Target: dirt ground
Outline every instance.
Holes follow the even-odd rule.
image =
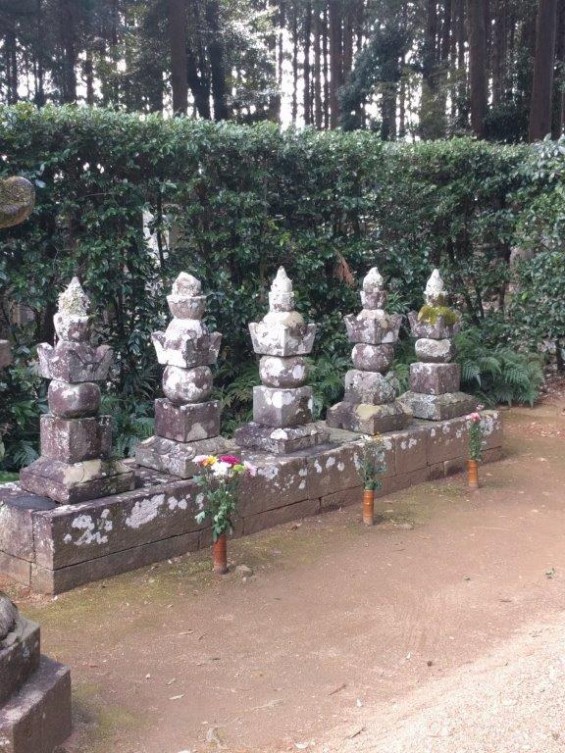
[[[91,585],[52,599],[32,596],[3,583],[26,615],[42,623],[43,651],[72,667],[75,731],[65,747],[66,753],[198,753],[213,751],[268,753],[303,750],[325,753],[481,753],[551,753],[565,750],[565,612],[565,398],[554,392],[536,409],[518,408],[505,413],[506,459],[481,469],[482,489],[469,494],[461,475],[388,496],[378,502],[379,525],[367,530],[360,525],[360,505],[230,542],[230,561],[253,568],[252,577],[233,572],[222,578],[211,575],[205,551]]]

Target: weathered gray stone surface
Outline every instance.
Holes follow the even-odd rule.
[[[281,388],[293,388],[302,386],[305,383],[308,376],[308,365],[305,358],[300,356],[289,357],[287,358],[272,356],[264,356],[260,359],[259,366],[260,377],[263,384],[268,387]]]
[[[232,444],[221,436],[200,440],[195,440],[185,443],[159,436],[153,436],[138,445],[136,449],[136,462],[146,467],[162,472],[171,474],[180,478],[187,479],[199,474],[201,470],[193,461],[194,457],[203,454],[216,454],[226,453]]]
[[[37,349],[41,376],[48,379],[54,379],[71,384],[86,382],[104,381],[107,377],[113,358],[112,350],[109,346],[101,345],[95,348],[86,343],[59,342],[56,348],[44,343],[39,345]]]
[[[68,737],[71,731],[71,695],[70,672],[68,668],[42,656],[39,667],[15,696],[10,699],[0,710],[0,753],[54,753],[56,748]]]
[[[354,367],[364,371],[385,373],[390,367],[394,358],[394,344],[371,345],[364,343],[357,343],[352,350],[352,359]]]
[[[200,403],[175,406],[167,399],[156,399],[155,404],[155,432],[157,436],[183,443],[191,442],[216,437],[220,432],[220,419],[221,411],[220,404],[217,400]]]
[[[412,334],[415,338],[440,340],[447,339],[452,339],[461,330],[461,322],[459,321],[453,324],[447,324],[444,317],[440,315],[434,323],[427,322],[419,320],[417,312],[410,312],[408,316],[411,327]]]
[[[363,434],[372,435],[399,430],[403,428],[410,422],[412,417],[410,412],[396,401],[386,404],[377,405],[365,403],[356,403],[344,401],[336,404],[327,410],[326,421],[329,426],[335,428],[345,428],[353,432],[358,432]]]
[[[473,397],[462,392],[448,393],[438,395],[424,394],[409,391],[400,396],[399,401],[409,409],[415,418],[437,421],[449,420],[469,413],[475,410],[478,401]]]
[[[3,640],[0,640],[0,709],[19,690],[38,667],[40,660],[40,630],[38,625],[18,615],[14,624]]]
[[[77,418],[97,415],[100,407],[101,396],[100,389],[97,384],[90,382],[71,384],[58,380],[54,380],[49,384],[48,399],[50,412],[55,416],[63,418]]]
[[[40,418],[40,437],[42,457],[49,458],[71,464],[98,458],[110,458],[112,440],[111,433],[111,417],[107,416],[67,419],[47,414]]]
[[[357,370],[350,370],[346,373],[344,382],[345,386],[344,400],[347,402],[358,403],[365,403],[377,405],[394,401],[395,397],[395,392],[394,388],[388,379],[378,372],[363,371]]]
[[[328,436],[315,422],[300,426],[275,428],[251,422],[236,430],[235,437],[237,444],[244,448],[258,449],[276,454],[286,454],[314,447],[325,442]]]
[[[446,393],[451,393],[459,391],[461,370],[459,364],[453,364],[427,363],[417,362],[410,365],[410,381],[411,391],[429,395],[440,395]]]
[[[254,386],[253,391],[253,416],[254,422],[268,427],[296,427],[311,422],[312,418],[313,393],[311,387],[306,386],[287,389],[262,386]]]
[[[210,333],[206,324],[202,321],[205,311],[206,297],[201,294],[201,282],[192,276],[183,272],[176,279],[167,300],[173,318],[164,332],[153,333],[153,341],[159,362],[166,366],[162,380],[163,391],[167,398],[155,401],[155,436],[139,444],[136,450],[136,460],[139,465],[188,479],[200,471],[192,461],[196,455],[209,452],[214,453],[225,451],[229,443],[219,436],[221,408],[219,401],[208,399],[212,391],[213,381],[210,365],[216,362],[221,342],[221,333]]]
[[[0,592],[0,647],[8,634],[14,628],[18,614],[17,609],[5,593]]]
[[[397,342],[402,319],[402,315],[392,315],[388,314],[382,310],[367,310],[363,309],[357,316],[349,315],[344,318],[348,336],[351,342],[356,343],[363,343],[375,345],[384,344],[393,344]]]
[[[452,341],[449,339],[436,340],[427,338],[419,338],[415,344],[415,350],[418,360],[423,362],[440,363],[446,363],[451,361],[455,354],[455,347]]]
[[[47,496],[63,504],[73,504],[130,490],[135,486],[135,477],[133,471],[119,461],[113,460],[94,459],[75,463],[68,463],[46,457],[42,457],[20,472],[20,482],[23,488],[41,496]]]
[[[8,177],[10,178],[0,180],[0,229],[7,228],[20,224],[28,218],[33,210],[35,201],[35,190],[33,184],[25,178],[19,177]]]
[[[295,312],[298,318],[294,321],[285,316],[285,321],[268,323],[269,322],[250,323],[249,326],[254,352],[261,355],[284,357],[307,355],[311,352],[314,342],[316,331],[316,325],[311,323],[305,324],[301,316]]]

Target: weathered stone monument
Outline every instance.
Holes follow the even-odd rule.
[[[52,753],[71,733],[71,693],[70,670],[66,667],[40,654],[40,629],[38,625],[22,617],[7,596],[0,592],[0,753]]]
[[[403,394],[400,399],[411,411],[414,417],[436,421],[455,418],[473,411],[477,403],[475,398],[460,391],[460,366],[452,362],[455,352],[453,338],[461,329],[461,315],[447,305],[447,294],[439,270],[435,269],[427,282],[425,293],[425,304],[418,313],[412,311],[409,315],[412,334],[416,339],[415,350],[419,360],[410,366],[410,382],[411,390]]]
[[[384,309],[388,295],[384,287],[384,281],[377,268],[373,266],[364,279],[360,296],[363,308],[357,316],[349,315],[344,318],[349,340],[354,344],[352,355],[354,369],[348,371],[345,377],[345,391],[344,400],[328,409],[326,420],[328,426],[370,435],[403,429],[411,420],[411,413],[397,401],[394,384],[387,377],[393,358],[402,316],[388,314]]]
[[[262,385],[253,388],[253,421],[237,430],[235,434],[236,441],[240,446],[281,454],[314,446],[327,440],[327,435],[312,419],[313,395],[311,387],[305,385],[309,373],[305,357],[311,352],[316,332],[316,324],[306,324],[301,314],[294,309],[294,295],[292,283],[281,266],[274,280],[269,295],[269,311],[260,323],[250,323],[249,327],[255,353],[261,356],[259,368]]]
[[[227,448],[227,441],[220,436],[221,407],[219,401],[209,399],[213,384],[211,367],[217,360],[222,337],[218,332],[211,333],[203,320],[206,304],[200,281],[183,271],[177,278],[167,299],[172,318],[165,332],[155,332],[152,337],[159,363],[165,366],[162,383],[165,398],[155,400],[155,436],[139,444],[136,451],[136,461],[140,465],[188,479],[200,471],[193,461],[194,456],[221,452]]]
[[[40,426],[41,457],[19,473],[22,488],[64,504],[80,502],[134,489],[135,483],[133,471],[117,460],[111,458],[112,441],[111,416],[99,416],[100,389],[97,383],[106,379],[112,362],[112,351],[106,344],[95,347],[90,344],[91,327],[90,302],[76,276],[59,298],[59,309],[54,318],[55,329],[59,339],[55,347],[45,343],[37,346],[42,376],[51,380],[48,393],[49,414],[41,417]]]
[[[40,655],[40,627],[20,616],[16,607],[4,593],[0,592],[0,753],[53,753],[54,749],[67,738],[71,730],[71,689],[69,668]],[[0,228],[10,227],[24,221],[31,213],[34,203],[34,190],[32,184],[22,178],[11,178],[0,182]],[[0,341],[0,369],[12,362],[8,341]]]

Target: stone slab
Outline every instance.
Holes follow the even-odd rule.
[[[449,393],[438,395],[427,395],[409,391],[397,398],[412,414],[416,418],[434,421],[440,421],[447,420],[468,414],[474,410],[478,402],[476,398],[461,392]]]
[[[40,458],[20,472],[20,484],[23,488],[40,496],[46,496],[62,504],[75,504],[88,500],[121,493],[133,489],[135,485],[134,473],[119,461],[107,460],[93,460],[70,464],[47,458]]]
[[[418,362],[410,365],[410,387],[413,392],[429,395],[441,395],[447,393],[453,393],[459,391],[460,385],[461,370],[459,364],[453,363],[428,363]]]
[[[327,433],[315,423],[310,423],[303,426],[288,428],[274,428],[251,422],[235,431],[235,440],[238,445],[244,448],[257,449],[276,454],[288,454],[293,452],[310,448],[323,443],[327,440]]]
[[[155,400],[155,435],[179,442],[186,443],[210,438],[218,436],[220,432],[220,423],[221,413],[220,402],[216,400],[202,403],[175,406],[166,398]]]
[[[18,691],[38,667],[40,659],[40,630],[38,625],[26,619],[19,615],[14,629],[0,645],[0,709],[9,699],[12,695]]]
[[[393,402],[396,394],[393,384],[385,376],[378,372],[362,371],[358,369],[347,370],[344,380],[345,391],[344,400],[347,402],[378,405]]]
[[[249,535],[265,529],[313,515],[320,511],[320,503],[319,499],[307,499],[288,506],[279,508],[254,515],[244,519],[244,535]]]
[[[154,436],[138,444],[136,451],[136,462],[142,466],[185,479],[189,479],[200,473],[200,468],[192,460],[197,456],[203,454],[219,454],[226,453],[234,444],[220,436],[187,443],[178,442],[158,436]]]
[[[429,431],[431,430],[426,426],[421,426],[416,424],[407,429],[393,434],[395,445],[395,472],[397,476],[405,476],[420,468],[425,467],[428,463],[428,458],[427,454]]]
[[[464,417],[460,417],[431,427],[428,435],[427,458],[429,465],[446,461],[451,461],[456,458],[466,458],[468,453],[468,440],[467,423]]]
[[[86,584],[127,572],[200,549],[200,532],[193,532],[146,543],[144,545],[116,552],[71,566],[53,570],[34,565],[31,569],[31,588],[36,592],[48,594],[58,594]]]
[[[240,514],[244,517],[273,509],[290,505],[305,499],[307,495],[307,458],[302,456],[294,457],[282,457],[261,453],[247,452],[242,453],[244,458],[256,467],[257,471],[255,477],[247,476],[242,481],[240,489]]]
[[[70,669],[45,657],[41,657],[39,668],[28,680],[22,688],[0,710],[0,753],[55,753],[55,749],[64,742],[71,732],[71,692]]]
[[[406,427],[412,420],[411,414],[397,401],[382,405],[376,405],[365,403],[355,403],[343,401],[327,409],[326,422],[331,428],[339,428],[368,435],[380,434],[400,430]]]

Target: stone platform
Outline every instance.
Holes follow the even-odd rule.
[[[192,479],[185,480],[132,465],[137,481],[137,489],[113,496],[72,505],[60,505],[21,490],[17,484],[0,485],[0,572],[39,592],[60,593],[80,585],[209,546],[211,541],[209,528],[194,521],[195,503],[201,493]],[[329,442],[282,456],[242,451],[243,457],[258,466],[257,476],[244,479],[235,536],[247,535],[269,527],[349,504],[361,504],[361,486],[354,464],[354,454],[359,451],[359,434],[329,428],[320,423],[320,431],[329,431]],[[463,469],[467,455],[467,427],[464,417],[438,422],[416,421],[410,428],[383,435],[387,467],[380,496],[426,481],[444,477]],[[500,459],[502,453],[502,420],[496,411],[485,411],[482,416],[485,442],[484,462]]]

